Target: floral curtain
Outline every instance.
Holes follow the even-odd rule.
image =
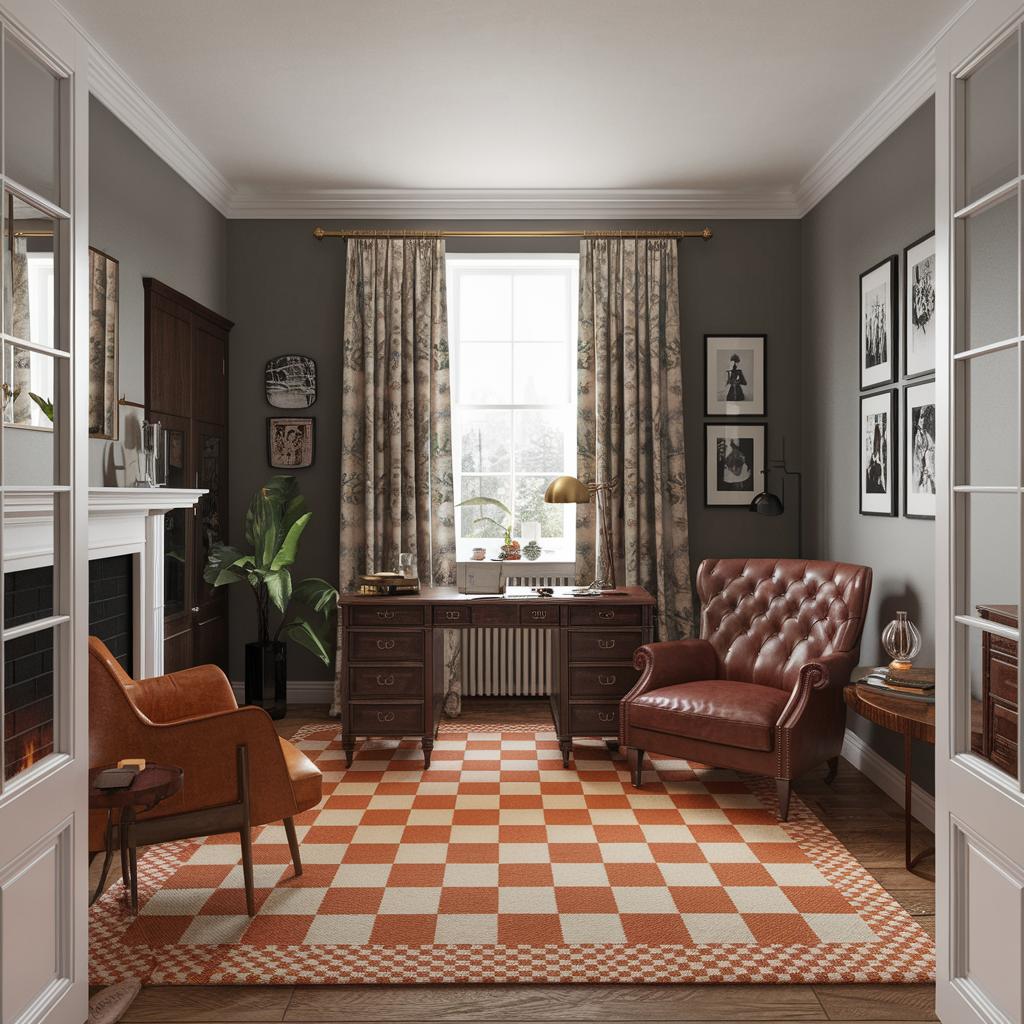
[[[12,248],[12,258],[11,292],[6,307],[10,321],[7,330],[18,338],[31,339],[29,288],[27,250],[27,238],[16,234]],[[13,397],[9,411],[5,418],[7,422],[20,423],[31,423],[33,404],[31,397],[31,354],[29,350],[11,346],[12,364],[10,386]]]
[[[358,589],[360,573],[396,569],[399,551],[413,552],[422,584],[436,586],[455,583],[455,545],[444,241],[439,239],[355,239],[348,241],[346,267],[342,405],[342,435],[339,584],[342,591]],[[460,712],[459,633],[446,631],[444,711],[453,717]],[[340,714],[340,674],[342,639],[339,627],[333,714]]]
[[[695,636],[690,577],[682,404],[682,365],[679,314],[677,241],[673,239],[613,238],[581,241],[578,377],[578,479],[612,484],[608,503],[617,580],[624,585],[641,585],[656,597],[656,638],[666,640]],[[594,563],[596,504],[577,505],[577,581],[586,581],[598,574]]]

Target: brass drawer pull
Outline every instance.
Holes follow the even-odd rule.
[[[599,611],[599,617],[603,619],[612,619],[616,616],[614,611]]]
[[[457,610],[450,610],[446,612],[447,619],[455,621],[461,619],[461,611]]]
[[[395,641],[392,639],[387,640],[377,640],[376,643],[379,649],[384,650],[392,649],[395,645]]]
[[[547,610],[532,610],[532,617],[536,620],[543,619],[547,619]]]
[[[616,640],[612,639],[610,640],[598,639],[597,643],[600,649],[611,649],[615,647]]]
[[[390,686],[394,684],[395,678],[393,674],[389,676],[376,675],[376,680],[377,684],[383,686]]]
[[[599,721],[607,723],[615,720],[615,713],[609,713],[607,714],[598,712]]]
[[[376,614],[379,619],[388,619],[393,618],[395,614],[393,610],[378,610]]]
[[[393,721],[395,716],[393,712],[383,713],[378,711],[377,715],[378,721],[382,723],[389,723]]]
[[[616,680],[616,676],[614,675],[607,676],[599,675],[598,680],[599,684],[603,686],[610,686],[615,684]]]

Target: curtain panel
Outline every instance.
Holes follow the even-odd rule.
[[[361,573],[396,569],[399,551],[413,552],[422,585],[439,586],[455,584],[455,545],[444,241],[439,239],[352,238],[347,245],[343,350],[339,587],[344,591],[358,589]],[[446,632],[446,672],[445,713],[454,716],[460,712],[460,693],[458,633]],[[341,631],[339,626],[333,714],[340,714]]]
[[[608,506],[617,579],[627,585],[641,585],[656,598],[656,638],[664,641],[696,636],[690,577],[682,393],[682,361],[680,336],[677,241],[673,239],[613,238],[581,241],[578,376],[578,479],[611,484]],[[596,502],[577,505],[577,580],[589,580],[600,574],[595,564]]]

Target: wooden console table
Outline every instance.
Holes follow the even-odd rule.
[[[342,745],[350,766],[357,736],[421,736],[426,769],[442,713],[444,630],[483,627],[553,629],[553,671],[551,708],[564,767],[568,767],[573,735],[618,737],[619,701],[640,677],[632,662],[634,649],[652,641],[654,599],[641,587],[619,588],[624,596],[575,597],[561,594],[548,598],[481,598],[459,593],[454,587],[423,588],[419,595],[384,596],[347,594],[338,599],[342,631],[341,695]]]

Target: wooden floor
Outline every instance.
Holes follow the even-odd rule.
[[[122,1020],[187,1024],[194,1022],[399,1022],[410,1024],[445,1021],[550,1024],[710,1021],[935,1021],[933,985],[745,985],[641,984],[431,985],[152,987],[143,990]],[[879,882],[934,938],[934,859],[928,858],[913,874],[904,870],[903,809],[843,759],[833,786],[823,785],[824,769],[809,773],[794,784],[795,792]],[[552,722],[545,699],[466,698],[460,723]],[[277,724],[280,734],[289,738],[301,725],[330,720],[326,707],[296,706]],[[915,821],[915,849],[934,844],[932,834]]]

